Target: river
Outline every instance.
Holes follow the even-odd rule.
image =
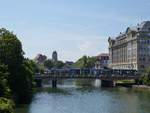
[[[127,88],[122,87],[108,88],[103,88],[99,87],[99,81],[93,82],[96,85],[83,87],[77,85],[72,81],[67,81],[58,86],[58,89],[56,90],[49,88],[49,85],[44,85],[44,88],[40,89],[34,95],[34,97],[30,105],[22,107],[17,108],[15,113],[150,113],[150,91],[146,90],[138,90]]]

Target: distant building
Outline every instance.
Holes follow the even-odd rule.
[[[66,61],[65,64],[66,69],[67,68],[71,68],[74,63],[75,62],[70,61]]]
[[[39,54],[35,57],[35,61],[40,64],[44,63],[47,58],[45,55]]]
[[[108,41],[109,43],[109,48],[110,64],[111,68],[116,69],[131,69],[142,70],[150,66],[150,21],[145,21],[133,27],[128,27],[124,33],[121,33],[116,37],[115,38],[109,37]]]
[[[96,56],[97,60],[95,64],[95,68],[98,69],[104,68],[108,68],[109,62],[109,54],[105,53],[101,53],[103,54],[98,54],[100,55]]]
[[[58,59],[57,52],[55,50],[52,54],[52,61],[54,62],[58,61]]]

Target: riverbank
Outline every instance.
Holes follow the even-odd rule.
[[[146,85],[139,85],[135,83],[135,80],[118,80],[116,81],[115,82],[115,86],[120,86],[129,88],[138,89],[143,89],[150,90],[150,86]]]
[[[119,80],[115,81],[115,86],[120,86],[125,87],[132,88],[133,85],[135,85],[135,81],[133,80]]]
[[[144,85],[132,85],[132,88],[135,89],[149,89],[150,91],[150,86]]]

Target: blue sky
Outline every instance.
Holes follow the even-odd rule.
[[[108,44],[107,40],[109,36],[115,36],[121,32],[125,31],[128,26],[132,26],[145,20],[150,20],[150,0],[0,0],[0,27],[4,27],[13,32],[17,35],[22,42],[26,57],[33,58],[39,53],[45,54],[50,57],[53,50],[58,51],[59,59],[64,60],[72,60],[74,61],[84,55],[94,56],[100,53],[104,52],[108,52]]]

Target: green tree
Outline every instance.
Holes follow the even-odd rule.
[[[6,98],[10,97],[10,90],[8,85],[8,81],[7,81],[9,73],[8,74],[7,67],[3,65],[0,65],[0,97],[6,97]]]
[[[88,58],[87,63],[87,67],[90,68],[94,67],[97,60],[97,58],[95,57],[88,57],[87,60]]]
[[[86,68],[87,66],[87,56],[84,56],[82,57],[75,62],[73,66],[73,67],[80,68]]]
[[[7,30],[3,28],[1,29],[0,30],[0,54],[1,52],[0,57],[0,63],[3,64],[4,64],[8,65],[8,70],[11,66],[11,68],[14,66],[18,66],[18,65],[22,64],[23,60],[23,56],[24,52],[23,52],[21,43],[16,36],[17,35],[15,35],[11,32],[10,32]]]
[[[6,98],[10,98],[10,93],[11,95],[7,80],[8,78],[9,72],[8,74],[7,66],[3,65],[0,65],[0,113],[13,113],[14,109],[14,104],[10,99],[6,99]]]
[[[14,100],[17,102],[21,103],[25,103],[27,100],[28,94],[31,90],[31,87],[32,81],[31,77],[33,73],[31,73],[31,69],[30,71],[28,64],[25,61],[24,56],[23,58],[24,53],[22,49],[22,45],[20,41],[17,37],[17,36],[7,30],[3,28],[1,29],[0,30],[0,64],[3,64],[7,66],[8,68],[9,75],[8,78],[8,83],[12,92]],[[23,96],[26,95],[27,95],[27,96]]]
[[[150,85],[150,67],[146,69],[141,77],[139,81],[146,85]]]
[[[52,60],[49,59],[44,62],[44,66],[49,69],[51,69],[54,65],[52,61]]]
[[[55,63],[54,61],[54,66],[52,67],[56,68],[60,68],[64,67],[65,64],[61,61],[56,61]]]
[[[33,92],[32,93],[33,79],[34,73],[32,65],[30,64],[31,62],[27,60],[25,60],[21,66],[19,72],[20,75],[17,76],[16,81],[18,81],[17,85],[18,83],[18,85],[15,89],[16,94],[15,92],[16,99],[15,97],[15,99],[17,103],[29,103],[31,100]]]
[[[88,66],[88,60],[87,56],[83,56],[82,59],[82,63],[84,68],[87,68]]]
[[[26,61],[29,65],[30,63],[30,67],[35,75],[36,72],[37,73],[41,72],[40,71],[39,64],[37,64],[34,60],[26,59]]]
[[[0,98],[0,113],[14,113],[14,104],[11,100],[1,97]]]
[[[90,68],[94,67],[96,60],[96,58],[94,57],[90,57],[84,56],[82,57],[78,60],[75,62],[74,67],[79,68]]]
[[[10,74],[8,77],[8,79],[9,85],[13,92],[16,89],[14,89],[15,87],[13,86],[17,85],[15,79],[16,75],[18,72],[18,67],[19,69],[23,61],[23,54],[21,42],[17,39],[16,35],[15,35],[11,32],[10,32],[7,30],[3,28],[1,29],[0,30],[0,64],[4,64],[8,66],[8,70]]]

